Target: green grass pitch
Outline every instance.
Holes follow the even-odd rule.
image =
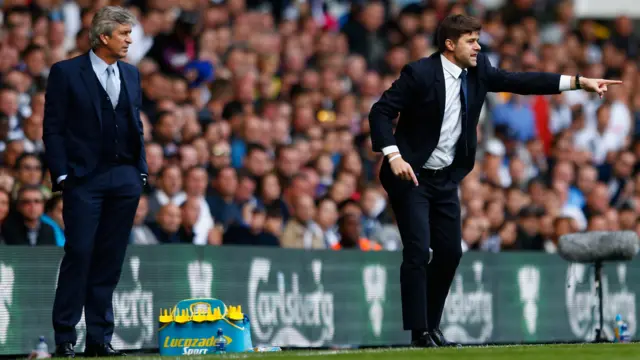
[[[495,346],[488,346],[453,348],[420,349],[404,348],[385,349],[355,350],[286,351],[274,353],[239,353],[219,355],[176,357],[163,357],[150,355],[144,356],[129,356],[125,359],[137,359],[141,360],[168,359],[209,360],[218,359],[268,359],[280,360],[293,359],[316,360],[324,359],[347,360],[381,360],[385,359],[394,360],[456,360],[460,359],[483,360],[498,360],[502,359],[527,360],[535,359],[554,360],[605,360],[640,359],[640,342],[631,344],[588,344],[554,345]]]

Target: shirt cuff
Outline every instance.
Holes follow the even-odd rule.
[[[399,152],[399,150],[397,146],[393,145],[392,146],[388,146],[383,148],[382,150],[382,154],[383,152],[384,156],[386,156],[391,153],[395,152]]]
[[[66,175],[62,175],[57,178],[57,183],[60,184],[61,182],[62,181],[66,179],[67,175],[65,174]]]
[[[564,91],[571,90],[571,76],[565,75],[561,75],[560,77],[559,86],[559,90],[560,92]]]

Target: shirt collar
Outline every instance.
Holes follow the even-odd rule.
[[[440,55],[443,68],[445,70],[452,76],[457,79],[459,78],[463,70],[455,64],[449,60],[442,54]]]
[[[93,70],[97,75],[101,75],[105,73],[109,64],[108,64],[103,60],[96,55],[93,50],[90,50],[89,55]],[[118,76],[118,70],[117,63],[113,63],[114,74]]]

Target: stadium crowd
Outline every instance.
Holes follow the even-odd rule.
[[[570,0],[516,0],[496,8],[485,7],[484,0],[375,1],[145,0],[117,1],[93,0],[4,0],[0,44],[0,146],[2,165],[0,172],[0,245],[64,245],[63,203],[60,193],[51,193],[51,179],[42,160],[42,131],[47,73],[51,64],[89,51],[88,30],[95,10],[108,4],[128,7],[139,19],[126,60],[140,69],[144,92],[142,109],[150,185],[141,199],[130,241],[134,244],[185,243],[217,245],[238,244],[313,249],[399,250],[403,246],[377,175],[383,154],[372,152],[367,111],[398,76],[404,64],[432,54],[435,50],[432,40],[439,20],[450,13],[465,13],[482,18],[481,47],[495,66],[512,71],[545,71],[624,80],[623,85],[610,88],[604,99],[578,90],[551,96],[488,95],[477,131],[480,145],[475,169],[461,184],[463,250],[489,251],[524,250],[555,252],[560,234],[592,230],[640,230],[640,43],[630,19],[623,16],[607,22],[575,18]]]

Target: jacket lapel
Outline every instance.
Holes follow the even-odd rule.
[[[80,73],[81,77],[84,82],[96,112],[97,117],[99,121],[101,130],[102,130],[102,123],[100,103],[100,98],[97,79],[94,71],[91,64],[89,53],[85,54],[85,60],[81,66],[81,70]]]
[[[430,56],[434,59],[435,67],[435,79],[434,83],[438,102],[439,106],[439,115],[438,119],[441,123],[444,117],[445,103],[445,86],[443,69],[439,51]]]

